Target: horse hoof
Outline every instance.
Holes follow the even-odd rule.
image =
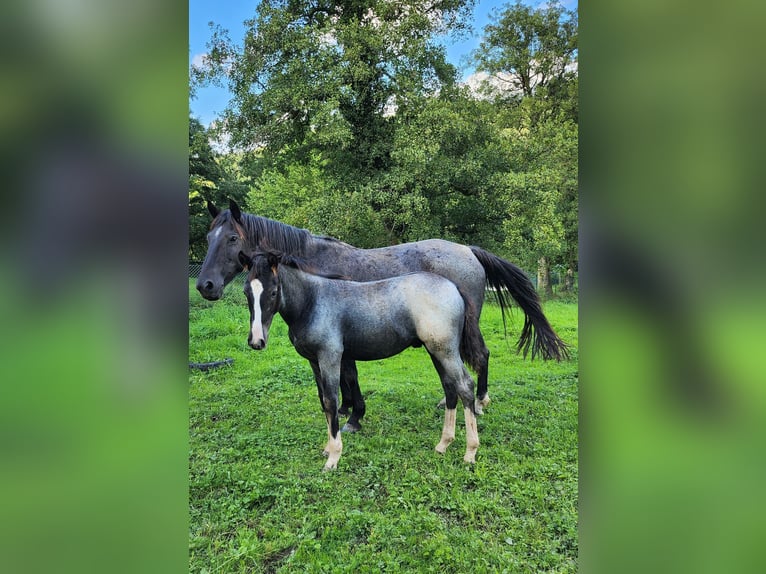
[[[345,433],[353,433],[357,432],[362,429],[361,428],[360,426],[347,423],[340,429],[340,432]]]
[[[330,463],[330,461],[328,461],[324,466],[322,470],[324,471],[322,472],[326,472],[337,469],[337,463]]]
[[[465,463],[474,464],[475,464],[475,454],[471,454],[471,455],[466,454],[463,459]]]

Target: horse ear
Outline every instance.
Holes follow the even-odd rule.
[[[282,257],[281,254],[273,253],[268,253],[267,258],[269,264],[273,273],[275,274],[277,273],[277,269]]]
[[[239,261],[242,266],[247,269],[249,269],[251,265],[251,259],[244,252],[240,250],[238,256]]]
[[[220,211],[212,202],[208,200],[207,203],[207,208],[209,212],[213,218],[214,219],[217,217],[220,212]]]
[[[241,215],[241,211],[239,207],[236,202],[232,199],[230,199],[230,209],[232,216],[236,222],[242,224]]]

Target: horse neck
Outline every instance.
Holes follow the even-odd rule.
[[[263,217],[251,214],[242,214],[242,220],[250,246],[254,248],[262,247],[277,250],[283,253],[295,255],[302,255],[307,245],[313,236],[306,230]]]
[[[314,302],[317,284],[321,279],[299,270],[285,265],[280,265],[278,272],[281,295],[279,313],[289,326],[296,320],[310,311]]]

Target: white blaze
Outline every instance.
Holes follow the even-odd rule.
[[[260,300],[261,293],[263,292],[263,286],[259,279],[253,279],[250,283],[253,299],[253,319],[251,325],[251,340],[254,342],[260,340],[265,340],[261,317]]]

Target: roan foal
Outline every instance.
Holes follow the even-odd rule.
[[[479,443],[474,400],[474,382],[464,366],[461,357],[472,357],[483,350],[479,333],[471,326],[476,324],[466,301],[453,283],[438,275],[422,272],[371,282],[360,283],[314,273],[308,262],[289,255],[270,252],[257,252],[252,258],[240,251],[240,263],[250,270],[244,288],[250,312],[250,330],[247,343],[255,350],[265,349],[272,319],[278,311],[289,328],[289,338],[297,352],[310,362],[316,381],[321,406],[327,420],[328,439],[324,452],[328,457],[324,470],[336,468],[343,449],[338,419],[338,389],[342,360],[375,360],[394,356],[409,347],[425,346],[440,377],[446,399],[445,419],[441,439],[435,449],[443,454],[455,436],[457,397],[463,402],[466,427],[466,449],[464,460],[473,464]]]

